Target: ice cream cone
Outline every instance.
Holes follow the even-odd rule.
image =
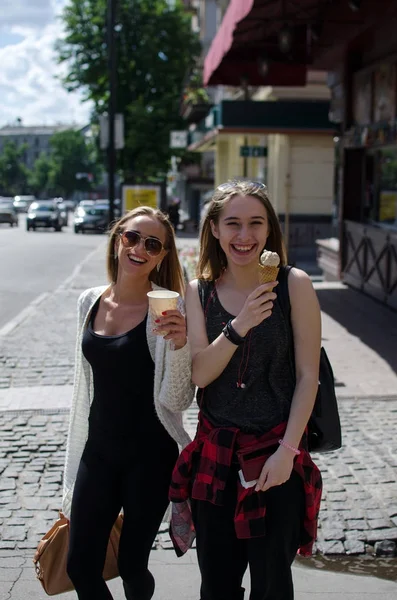
[[[258,272],[259,284],[262,284],[275,281],[277,280],[278,273],[279,271],[279,267],[258,265]]]

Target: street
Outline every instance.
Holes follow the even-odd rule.
[[[105,240],[104,236],[95,234],[76,235],[71,226],[73,214],[69,214],[69,225],[58,233],[48,229],[26,232],[26,214],[19,214],[19,226],[12,228],[7,225],[0,225],[0,278],[1,282],[0,291],[0,329],[12,319],[18,316],[21,311],[27,308],[30,303],[45,293],[53,292],[65,279],[71,275],[76,265],[93,250]]]

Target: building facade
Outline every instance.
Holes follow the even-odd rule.
[[[334,147],[335,127],[328,119],[330,92],[327,83],[327,73],[312,70],[302,76],[302,65],[298,65],[297,75],[289,66],[284,76],[282,69],[274,70],[271,79],[267,75],[271,69],[264,55],[252,52],[247,34],[239,45],[236,37],[248,5],[254,5],[253,0],[241,1],[218,0],[210,3],[216,17],[216,31],[212,30],[213,39],[203,59],[203,77],[213,103],[201,114],[197,110],[197,119],[189,124],[191,150],[212,158],[214,165],[214,186],[234,177],[246,177],[265,182],[269,189],[269,194],[283,226],[291,262],[316,262],[316,238],[331,236],[334,207]],[[193,0],[191,4],[204,5],[208,3]],[[257,33],[261,27],[254,27]]]
[[[41,153],[50,154],[50,139],[55,133],[76,127],[74,126],[59,125],[49,126],[42,125],[38,126],[23,126],[22,124],[15,126],[5,126],[0,129],[0,154],[2,153],[7,142],[12,142],[19,146],[26,145],[27,147],[22,158],[24,163],[27,168],[32,169],[35,162],[39,157]]]

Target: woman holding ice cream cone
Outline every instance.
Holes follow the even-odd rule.
[[[244,595],[242,580],[249,565],[251,578],[250,600],[293,600],[291,565],[298,550],[303,554],[310,554],[314,540],[321,493],[321,477],[308,452],[305,443],[305,431],[317,393],[321,336],[319,306],[309,276],[299,269],[292,269],[288,278],[295,352],[296,380],[291,370],[288,324],[277,300],[278,286],[286,272],[286,259],[280,226],[263,184],[249,181],[231,181],[216,188],[202,227],[198,274],[198,279],[189,284],[186,297],[187,318],[192,358],[192,379],[198,387],[199,424],[195,440],[183,451],[174,470],[169,499],[177,503],[190,499],[197,540],[197,551],[202,580],[200,600],[241,600]]]
[[[83,291],[78,301],[78,333],[76,349],[76,369],[65,464],[63,511],[70,520],[70,542],[68,560],[68,573],[80,600],[107,600],[112,598],[102,574],[110,532],[121,510],[123,514],[118,560],[119,573],[123,581],[125,596],[128,600],[150,600],[154,591],[154,579],[148,568],[149,553],[168,504],[168,489],[173,467],[178,456],[178,446],[186,446],[190,440],[183,427],[181,412],[188,407],[193,398],[190,351],[187,343],[183,299],[183,278],[175,244],[174,231],[168,219],[162,212],[146,207],[139,207],[123,216],[113,227],[110,233],[107,256],[107,268],[110,285]],[[156,292],[156,298],[149,300],[148,293]],[[161,303],[161,314],[155,308]]]

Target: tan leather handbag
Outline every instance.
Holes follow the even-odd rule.
[[[50,596],[60,594],[75,589],[67,574],[66,566],[69,543],[69,520],[60,512],[59,518],[51,528],[44,536],[39,543],[37,550],[33,559],[37,578],[41,583],[45,592]],[[105,580],[109,580],[118,576],[118,567],[117,560],[119,543],[123,520],[120,514],[111,530],[103,574]]]

